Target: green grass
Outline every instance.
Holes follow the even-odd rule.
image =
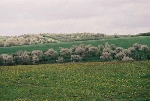
[[[38,101],[36,100],[43,101],[71,101],[111,101],[109,100],[116,101],[149,101],[150,99],[150,61],[144,61],[122,62],[118,62],[112,61],[114,62],[97,62],[77,63],[55,64],[38,65],[18,66],[0,66],[0,101],[13,100],[18,101]]]
[[[133,44],[137,42],[137,43],[144,44],[148,45],[150,48],[150,37],[144,36],[142,37],[133,37],[129,38],[131,37],[123,38],[114,38],[110,39],[96,40],[82,41],[70,42],[66,42],[54,43],[46,44],[30,45],[21,46],[5,47],[0,47],[0,54],[6,53],[7,54],[15,53],[20,50],[25,50],[29,52],[30,52],[34,50],[40,50],[44,51],[50,48],[53,48],[54,50],[59,51],[59,47],[69,48],[73,46],[71,45],[76,45],[83,44],[88,45],[90,44],[94,46],[98,46],[99,44],[103,44],[103,45],[107,42],[111,44],[114,44],[119,47],[119,46],[124,48],[128,48],[129,47]]]

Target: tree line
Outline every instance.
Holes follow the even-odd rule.
[[[45,51],[37,50],[33,50],[32,52],[22,51],[21,50],[16,53],[10,54],[1,54],[0,57],[0,65],[22,65],[35,64],[54,63],[61,63],[70,62],[89,61],[110,61],[114,60],[123,61],[142,60],[145,60],[150,59],[150,51],[148,46],[146,45],[142,45],[138,43],[135,43],[130,47],[126,49],[122,48],[123,47],[118,47],[114,44],[109,44],[107,41],[104,46],[101,44],[96,47],[91,45],[86,45],[82,44],[78,45],[74,45],[70,48],[66,48],[60,47],[58,52],[51,48]]]
[[[92,40],[97,40],[106,39],[115,38],[124,37],[122,36],[120,36],[116,34],[117,35],[107,35],[100,33],[78,33],[64,34],[66,33],[58,34],[46,33],[43,33],[39,34],[26,34],[18,36],[0,36],[0,47],[6,47],[17,46],[26,45],[43,44],[50,43],[67,42],[81,41]],[[127,37],[127,36],[123,36],[125,37]]]

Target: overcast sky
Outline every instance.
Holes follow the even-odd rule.
[[[113,33],[122,34],[137,34],[143,32],[150,32],[150,0],[1,0],[0,3],[0,35],[16,35],[27,34],[50,33],[64,33],[87,32],[102,33],[109,34],[115,34]]]

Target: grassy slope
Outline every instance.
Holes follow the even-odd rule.
[[[42,44],[34,45],[21,46],[7,47],[0,47],[0,54],[6,53],[8,54],[15,53],[20,50],[26,50],[30,52],[33,50],[46,50],[50,48],[52,48],[57,51],[59,50],[59,47],[69,48],[73,45],[77,45],[82,44],[88,45],[90,44],[94,46],[98,46],[99,44],[103,44],[103,45],[107,42],[109,42],[111,44],[115,44],[116,46],[120,46],[126,48],[130,47],[132,44],[137,42],[141,44],[145,44],[149,46],[150,48],[150,37],[146,37],[148,36],[144,37],[139,37],[123,38],[107,39],[100,40],[96,40],[82,41],[72,42],[68,42],[54,43],[46,44],[40,45]]]
[[[138,62],[104,62],[78,63],[74,63],[43,65],[39,65],[17,66],[1,66],[0,69],[1,73],[0,74],[0,100],[25,100],[29,101],[29,100],[33,101],[38,100],[42,101],[43,100],[52,100],[63,101],[61,100],[67,101],[71,100],[76,101],[108,101],[112,100],[119,101],[127,101],[132,100],[137,101],[146,100],[150,100],[150,71],[150,61],[140,61]]]

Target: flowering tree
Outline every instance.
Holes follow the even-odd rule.
[[[59,58],[55,61],[58,63],[63,63],[64,62],[64,58],[62,57],[57,57]]]
[[[31,53],[32,58],[32,62],[35,64],[42,60],[43,54],[43,52],[39,50],[33,50]]]
[[[111,53],[107,52],[103,52],[102,55],[103,56],[100,56],[101,59],[107,61],[112,59]]]
[[[75,54],[79,55],[83,56],[81,55],[85,54],[85,48],[80,46],[78,46],[77,48],[76,46],[75,53]]]
[[[83,58],[79,55],[71,55],[71,56],[70,60],[74,62],[76,62],[82,59]]]
[[[29,64],[30,64],[31,60],[31,59],[28,52],[26,51],[25,50],[21,56],[22,64],[26,65]]]
[[[66,48],[64,48],[60,47],[60,56],[65,57],[68,55],[72,54],[71,53],[70,49]]]
[[[38,56],[34,54],[32,57],[32,63],[34,64],[38,64],[40,59],[39,58]]]
[[[131,61],[135,59],[130,58],[132,57],[124,56],[122,59],[122,61]]]
[[[92,46],[90,47],[89,48],[89,53],[93,54],[93,56],[96,55],[98,55],[98,48],[93,46]]]
[[[6,54],[2,54],[0,57],[1,63],[4,65],[13,65],[14,63],[13,57],[10,55]]]

